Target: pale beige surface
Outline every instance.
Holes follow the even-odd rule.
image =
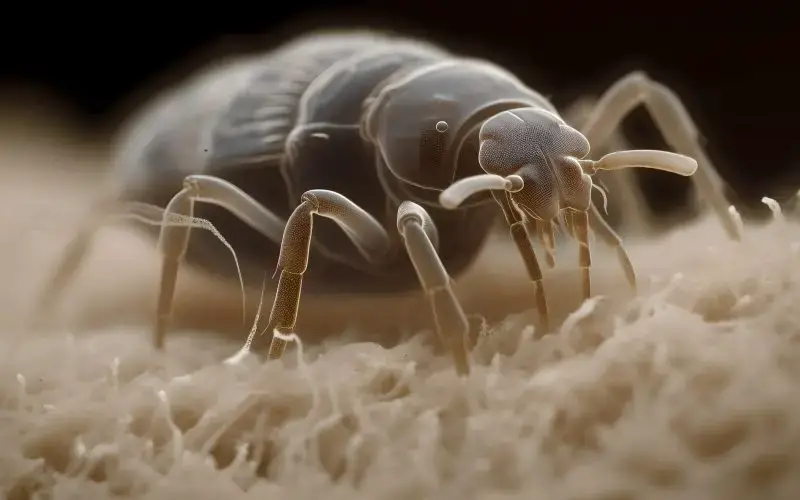
[[[297,367],[297,348],[291,347],[284,362],[267,364],[252,358],[236,368],[219,363],[236,350],[244,336],[236,288],[218,286],[196,276],[181,280],[181,331],[169,337],[166,354],[154,355],[146,332],[158,266],[151,245],[122,230],[105,230],[86,267],[63,301],[52,328],[32,330],[22,323],[33,292],[96,191],[97,175],[69,173],[69,165],[103,163],[102,156],[23,130],[27,135],[4,134],[0,147],[0,276],[0,417],[0,492],[11,498],[108,498],[113,495],[148,498],[363,498],[686,499],[797,498],[800,488],[800,348],[798,344],[800,267],[792,245],[800,240],[797,226],[749,227],[744,244],[729,244],[714,221],[706,221],[654,241],[629,244],[643,283],[640,295],[630,301],[615,261],[597,257],[597,292],[609,295],[582,319],[568,322],[561,333],[533,342],[530,313],[512,315],[492,328],[473,353],[474,371],[467,380],[458,380],[448,358],[433,351],[425,332],[389,349],[362,340],[371,334],[391,345],[391,338],[381,334],[387,325],[425,326],[428,314],[415,297],[396,301],[304,300],[299,334],[318,329],[330,338],[321,345],[305,345],[305,363]],[[527,309],[532,303],[518,257],[505,248],[493,248],[459,288],[469,311],[496,317]],[[563,253],[560,271],[548,274],[552,302],[561,318],[578,307],[573,251]],[[185,327],[225,328],[229,334],[199,334]],[[352,317],[367,325],[339,335]]]

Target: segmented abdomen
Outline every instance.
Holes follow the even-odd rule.
[[[385,196],[376,175],[373,156],[335,155],[320,165],[326,172],[280,167],[285,159],[287,138],[296,125],[313,122],[358,124],[368,97],[385,81],[407,68],[449,56],[443,51],[423,42],[368,33],[305,36],[264,55],[242,57],[211,67],[149,104],[122,134],[117,157],[117,177],[122,197],[163,206],[180,190],[184,176],[203,172],[232,181],[280,217],[288,217],[303,189],[334,189],[363,205],[380,207],[379,219],[385,215]],[[237,252],[245,274],[259,281],[278,255],[278,242],[271,242],[219,207],[199,203],[195,208],[195,215],[211,220]],[[374,288],[378,283],[384,288],[393,288],[392,282],[376,280],[373,275],[360,277],[351,267],[315,255],[305,280],[307,291]],[[215,274],[236,277],[227,250],[205,231],[194,231],[186,260]],[[340,229],[326,228],[324,220],[315,224],[315,241],[332,232],[346,240]],[[293,177],[294,191],[283,174],[288,170]]]
[[[265,54],[241,57],[218,63],[189,78],[187,82],[165,93],[146,106],[121,133],[117,151],[118,180],[124,192],[143,192],[160,185],[171,184],[192,173],[215,173],[229,165],[258,162],[275,164],[284,153],[285,140],[297,122],[301,110],[305,119],[318,120],[316,114],[341,115],[341,109],[358,115],[368,92],[363,93],[352,86],[370,87],[386,76],[369,83],[358,73],[363,69],[354,66],[350,75],[336,74],[340,88],[333,94],[324,75],[334,64],[349,60],[358,61],[360,55],[380,54],[391,61],[410,47],[439,56],[445,53],[425,44],[373,33],[351,33],[346,34],[321,34],[302,37]],[[326,87],[322,100],[303,101],[303,96],[309,88]],[[381,64],[383,73],[392,74],[387,69],[391,64]]]

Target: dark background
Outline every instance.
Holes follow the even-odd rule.
[[[598,93],[629,70],[642,68],[680,93],[707,140],[707,147],[738,202],[758,207],[763,194],[788,200],[800,186],[800,142],[795,138],[800,110],[800,87],[796,76],[800,68],[800,38],[789,2],[746,3],[718,2],[642,2],[510,1],[469,2],[403,0],[326,3],[318,1],[298,1],[276,7],[266,0],[258,4],[213,1],[181,7],[176,3],[118,5],[112,10],[75,6],[63,13],[41,7],[34,12],[7,17],[2,39],[4,86],[44,88],[66,102],[80,124],[92,133],[107,134],[156,87],[180,77],[212,57],[267,49],[304,30],[329,27],[366,27],[385,28],[430,38],[456,51],[489,58],[508,67],[528,83],[548,95],[561,107],[586,91]],[[637,147],[663,147],[644,113],[635,113],[627,123]],[[646,182],[656,198],[666,203],[682,194],[683,181],[658,176]]]

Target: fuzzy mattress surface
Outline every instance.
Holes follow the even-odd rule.
[[[0,148],[0,462],[0,497],[10,499],[360,499],[579,499],[583,500],[642,499],[797,499],[800,491],[800,227],[779,219],[747,227],[744,242],[730,243],[715,220],[707,218],[654,239],[627,240],[641,283],[638,295],[631,297],[617,263],[597,245],[594,275],[598,297],[580,305],[575,251],[567,246],[546,279],[557,322],[554,333],[536,341],[532,293],[519,258],[500,237],[457,288],[468,311],[487,318],[467,378],[458,378],[449,357],[432,341],[426,305],[415,296],[365,301],[345,298],[303,300],[298,333],[305,343],[290,345],[283,360],[272,363],[253,355],[234,367],[221,363],[241,346],[250,326],[242,323],[238,288],[186,272],[179,285],[178,319],[163,354],[151,349],[148,326],[159,265],[151,244],[118,227],[103,232],[86,265],[48,323],[32,327],[25,311],[97,188],[99,154],[54,139],[39,147],[23,128]],[[258,290],[248,292],[248,324],[258,304]]]

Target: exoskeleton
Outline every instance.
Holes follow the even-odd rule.
[[[384,293],[405,291],[420,287],[429,298],[440,337],[452,352],[459,372],[468,372],[467,321],[450,283],[472,263],[498,215],[502,213],[531,280],[536,284],[534,301],[546,332],[548,311],[541,270],[530,239],[537,235],[552,266],[555,222],[561,221],[578,244],[584,297],[590,297],[588,229],[616,248],[628,280],[635,287],[635,273],[617,234],[607,225],[591,201],[594,172],[638,165],[692,176],[700,194],[712,204],[732,237],[739,237],[715,171],[699,145],[694,124],[674,93],[639,72],[626,76],[604,93],[580,131],[567,124],[548,100],[507,71],[487,61],[461,57],[425,42],[371,33],[307,35],[266,54],[238,59],[201,74],[152,105],[123,136],[112,200],[94,214],[125,210],[126,202],[147,203],[174,214],[210,219],[235,249],[246,274],[276,267],[279,278],[268,325],[274,335],[268,357],[279,358],[296,321],[301,293]],[[183,261],[230,277],[229,262],[209,233],[194,231],[198,239],[189,245],[190,225],[164,223],[161,230],[162,274],[153,330],[155,346],[162,347],[168,326],[179,265]],[[602,146],[630,110],[644,104],[676,153],[648,150],[615,152],[595,161],[589,159],[590,145]],[[70,245],[42,297],[42,307],[49,307],[73,275],[98,224],[88,223]]]

